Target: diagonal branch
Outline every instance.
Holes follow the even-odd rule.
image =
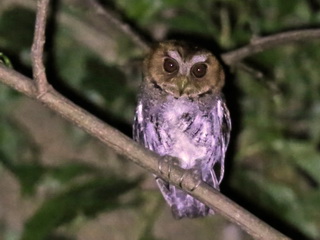
[[[254,39],[247,45],[238,49],[222,54],[222,58],[227,65],[232,65],[240,61],[245,58],[260,52],[276,47],[286,44],[289,44],[295,42],[299,42],[313,40],[320,40],[320,29],[308,29],[306,30],[300,30],[285,32],[280,33],[264,37],[256,38]]]
[[[51,88],[41,98],[37,98],[38,94],[34,91],[35,86],[32,80],[11,69],[7,68],[0,64],[0,81],[20,92],[43,103],[46,106],[80,128],[101,141],[119,154],[123,155],[150,172],[159,176],[165,180],[179,187],[182,178],[184,179],[182,183],[184,189],[191,195],[195,197],[225,217],[232,222],[237,224],[250,235],[257,239],[273,240],[288,239],[288,238],[259,219],[222,194],[203,182],[198,183],[192,176],[187,174],[183,177],[185,170],[177,166],[171,166],[171,171],[167,168],[162,168],[160,173],[158,167],[159,156],[152,152],[144,148],[117,130],[111,127],[86,111],[82,109],[60,94]],[[168,176],[170,171],[170,179]],[[190,189],[194,189],[192,192]]]

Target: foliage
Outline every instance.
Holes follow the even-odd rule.
[[[248,58],[244,63],[265,75],[260,80],[240,69],[233,71],[227,81],[225,90],[233,121],[233,136],[228,160],[227,178],[221,190],[246,200],[242,204],[256,214],[263,212],[292,227],[308,239],[320,239],[320,197],[319,193],[320,179],[319,175],[320,167],[320,91],[319,70],[320,54],[317,43],[308,42],[279,47]],[[9,115],[19,95],[1,85],[0,90],[0,160],[2,168],[10,171],[20,183],[23,196],[32,197],[47,178],[59,182],[59,187],[53,196],[47,199],[26,223],[23,239],[46,239],[58,226],[71,224],[80,214],[91,218],[100,213],[126,207],[137,207],[137,196],[124,204],[118,199],[139,184],[138,180],[129,181],[126,177],[112,176],[108,173],[105,177],[101,177],[101,172],[91,166],[71,163],[56,167],[46,167],[41,162],[38,147]],[[130,1],[119,0],[111,2],[105,0],[106,5],[121,13],[124,20],[129,22],[146,35],[159,38],[174,36],[195,40],[202,39],[226,51],[246,44],[253,38],[292,29],[302,29],[317,25],[320,19],[320,5],[315,1],[267,1],[205,0],[201,1],[185,0],[134,0]],[[114,39],[118,46],[116,50],[125,60],[107,61],[76,37],[69,25],[58,19],[47,40],[47,70],[53,85],[71,99],[128,134],[134,110],[137,87],[141,77],[135,60],[142,57],[127,41],[128,36],[123,35]],[[1,64],[11,62],[14,68],[27,75],[31,75],[29,54],[32,40],[34,17],[34,10],[16,6],[2,10],[0,3],[0,40]],[[76,6],[70,7],[62,1],[59,11],[73,19],[92,24]],[[151,232],[152,226],[147,224],[145,236],[140,239],[155,239]],[[88,179],[78,182],[79,178],[88,175]],[[153,224],[157,216],[150,216]],[[69,136],[77,141],[77,136]]]
[[[93,180],[86,181],[81,184],[70,185],[66,190],[50,199],[46,201],[34,215],[34,216],[27,221],[22,239],[25,240],[39,240],[44,239],[58,226],[71,222],[77,216],[82,215],[86,217],[95,217],[99,212],[116,210],[117,208],[132,207],[136,207],[137,205],[136,200],[134,199],[124,204],[119,203],[119,197],[123,194],[137,186],[138,181],[129,181],[117,179],[113,176],[106,178],[97,178]]]

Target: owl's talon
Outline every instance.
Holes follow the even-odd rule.
[[[199,178],[198,177],[197,182],[193,187],[188,190],[191,192],[192,192],[197,188],[199,188],[197,187],[201,184],[202,180],[203,179]]]
[[[163,175],[162,166],[162,161],[163,163],[162,159],[159,158],[158,161],[158,170],[161,175]]]
[[[186,175],[189,171],[187,169],[183,174],[179,180],[179,187],[182,188],[183,188],[182,185],[183,180]]]
[[[168,178],[169,176],[171,171],[170,162],[169,156],[165,156],[158,159],[158,169],[161,175],[164,175],[164,171],[163,171],[165,168],[166,166],[168,169]]]
[[[174,165],[179,165],[179,159],[175,157],[169,156],[165,155],[167,156],[161,157],[158,161],[158,169],[161,175],[164,175],[165,171],[164,170],[166,166],[168,170],[168,172],[167,176],[170,180],[171,170],[172,169],[171,166]]]
[[[193,176],[193,178],[197,180],[196,184],[190,188],[188,190],[186,187],[186,190],[191,192],[195,190],[201,183],[202,182],[201,173],[200,175],[199,170],[195,169],[189,169],[185,171],[179,180],[179,185],[182,189],[183,188],[182,183],[185,177],[185,176],[189,174]]]

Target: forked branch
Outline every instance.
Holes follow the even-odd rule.
[[[37,11],[34,36],[31,52],[32,56],[33,77],[36,83],[36,87],[39,98],[44,94],[45,94],[49,87],[45,71],[43,60],[43,56],[45,40],[45,28],[48,11],[49,4],[49,0],[43,0],[37,2]]]

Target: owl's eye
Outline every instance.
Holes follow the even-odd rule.
[[[172,73],[178,70],[179,67],[177,62],[173,59],[169,58],[166,58],[164,61],[163,67],[166,72],[171,73]]]
[[[207,65],[203,63],[198,63],[194,65],[191,70],[192,74],[197,78],[202,78],[204,75],[205,77],[205,75],[207,71]]]

